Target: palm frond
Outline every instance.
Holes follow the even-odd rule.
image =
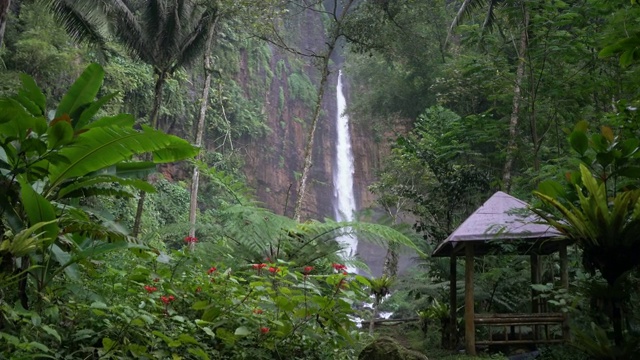
[[[103,48],[105,47],[107,34],[107,20],[104,1],[89,1],[51,0],[38,0],[38,3],[50,9],[55,18],[61,23],[67,32],[74,40],[85,41],[96,44]]]

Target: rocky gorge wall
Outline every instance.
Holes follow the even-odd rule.
[[[240,141],[245,153],[245,173],[249,183],[256,191],[257,198],[268,208],[278,214],[292,216],[304,160],[304,149],[307,144],[313,109],[316,99],[316,92],[301,94],[299,80],[306,76],[316,90],[320,80],[318,71],[311,58],[297,57],[274,46],[270,46],[269,68],[259,70],[266,90],[261,94],[266,124],[272,131],[262,138],[246,138]],[[334,57],[323,99],[322,110],[315,135],[312,166],[308,184],[308,192],[303,203],[302,219],[315,219],[334,218],[334,196],[333,175],[336,165],[336,140],[335,118],[337,114],[336,103],[336,88],[338,72],[341,65],[340,48]],[[354,177],[354,192],[358,211],[375,205],[375,196],[367,189],[376,179],[375,175],[389,149],[388,141],[376,142],[372,130],[364,121],[352,122],[350,127],[355,170]],[[299,20],[297,31],[302,51],[318,53],[324,50],[325,43],[322,19],[317,13],[308,12],[305,18]],[[357,252],[370,267],[374,275],[380,275],[386,249],[360,241]],[[241,83],[249,81],[251,73],[250,51],[243,51],[238,77]],[[347,97],[358,96],[349,92],[347,75]],[[407,261],[402,261],[402,267],[406,267]]]

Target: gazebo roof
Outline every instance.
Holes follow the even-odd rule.
[[[551,227],[540,223],[540,218],[528,209],[528,204],[499,190],[460,225],[449,237],[439,244],[433,253],[434,257],[456,254],[463,250],[466,243],[473,243],[476,254],[480,255],[488,253],[492,248],[496,248],[497,242],[509,243],[509,242],[519,245],[515,252],[526,254],[530,253],[547,254],[555,252],[559,245],[567,243],[563,241],[548,241],[552,239],[561,237],[561,234]],[[522,242],[516,240],[526,240]]]

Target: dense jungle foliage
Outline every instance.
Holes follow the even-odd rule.
[[[0,0],[0,357],[11,359],[354,359],[377,336],[390,335],[415,352],[403,352],[405,358],[462,358],[463,310],[457,310],[458,337],[449,339],[449,261],[429,257],[434,248],[495,191],[502,190],[530,203],[535,213],[574,243],[569,249],[569,289],[562,288],[557,254],[542,258],[542,284],[530,284],[529,256],[491,254],[475,259],[475,299],[477,312],[529,312],[532,290],[549,311],[568,313],[572,337],[567,344],[537,348],[540,359],[637,359],[640,334],[640,186],[639,63],[640,6],[635,1],[575,0],[464,0],[288,1],[270,0],[138,1]],[[273,112],[281,113],[294,102],[306,110],[293,119],[308,131],[303,162],[297,165],[297,202],[304,200],[315,138],[329,76],[342,66],[349,80],[349,115],[386,153],[370,190],[378,200],[371,207],[390,218],[345,224],[321,219],[300,219],[299,203],[292,218],[262,208],[246,182],[245,145],[262,142],[272,130],[265,119]],[[370,276],[361,260],[341,258],[337,237],[346,231],[387,248],[383,277]],[[360,323],[388,310],[396,317],[420,319],[395,328]],[[417,265],[398,275],[398,257],[403,247],[413,248]],[[483,357],[502,358],[516,348],[488,348]],[[460,304],[464,298],[463,265],[459,262],[457,292]],[[277,103],[265,101],[272,84],[280,78]],[[281,130],[293,126],[281,120]]]

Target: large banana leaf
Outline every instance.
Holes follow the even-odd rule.
[[[70,117],[81,108],[92,102],[95,98],[102,84],[104,76],[104,69],[99,65],[95,63],[89,65],[81,75],[74,83],[61,101],[56,111],[56,119],[66,114]]]
[[[75,180],[68,185],[61,187],[57,195],[57,198],[71,197],[86,196],[85,191],[97,186],[101,186],[113,184],[115,183],[124,186],[131,186],[139,190],[147,192],[155,192],[155,189],[152,185],[145,181],[137,179],[129,179],[111,175],[97,175]]]
[[[146,127],[141,131],[129,128],[110,126],[93,128],[79,135],[74,143],[60,150],[59,154],[67,158],[68,162],[51,164],[49,178],[49,191],[61,184],[66,179],[82,176],[95,171],[112,166],[129,159],[133,156],[149,152],[154,153],[154,162],[172,162],[195,156],[199,150],[183,139]]]
[[[43,134],[47,129],[46,120],[42,117],[33,117],[17,100],[5,98],[0,100],[0,123],[0,133],[6,138],[25,139],[29,131],[33,131],[39,134]]]
[[[44,222],[48,223],[43,228],[46,238],[53,240],[57,238],[59,231],[58,225],[54,222],[57,218],[53,205],[40,194],[34,190],[31,184],[27,180],[25,176],[20,176],[19,181],[21,188],[21,201],[30,223],[33,225]]]

